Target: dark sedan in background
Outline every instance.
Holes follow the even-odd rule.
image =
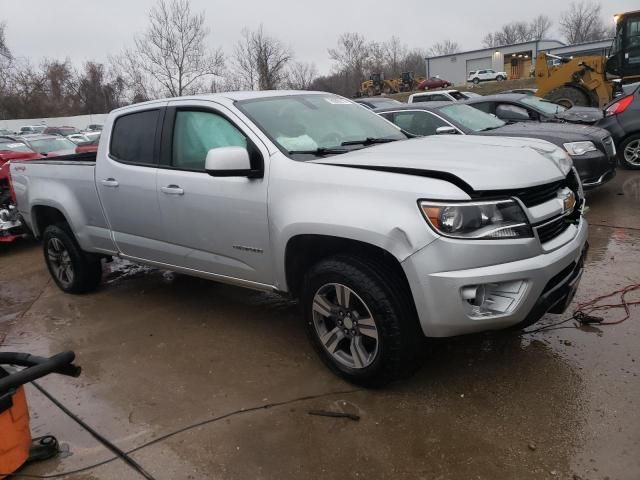
[[[640,169],[640,83],[633,87],[629,86],[625,86],[625,95],[616,99],[607,105],[604,110],[604,118],[595,125],[607,129],[611,134],[617,148],[619,161],[623,166],[633,169]]]
[[[362,105],[370,109],[381,108],[399,105],[403,104],[397,100],[386,97],[380,96],[378,97],[368,97],[358,98],[353,100],[354,102]]]
[[[567,122],[572,123],[593,124],[604,117],[602,111],[596,108],[588,107],[574,107],[570,109],[563,106],[530,94],[522,93],[509,93],[505,94],[490,95],[471,99],[466,103],[486,113],[492,114],[507,122],[545,122],[560,123]]]
[[[453,134],[522,137],[527,137],[549,141],[566,151],[572,159],[575,167],[579,174],[585,189],[597,187],[612,179],[615,175],[616,162],[613,142],[608,132],[600,128],[586,125],[530,123],[522,123],[508,124],[496,117],[471,107],[465,103],[439,102],[429,102],[373,110],[408,132],[416,135]]]

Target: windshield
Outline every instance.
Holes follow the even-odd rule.
[[[363,141],[367,139],[381,139],[398,140],[407,138],[399,129],[376,114],[346,99],[330,94],[308,94],[255,99],[236,102],[237,107],[253,120],[262,131],[284,151],[311,151],[324,148],[363,148],[363,144],[346,147],[341,146],[344,142]]]
[[[439,111],[455,122],[461,125],[465,128],[476,132],[494,129],[504,126],[505,122],[491,115],[481,111],[468,105],[454,104],[440,108]]]
[[[523,103],[531,106],[545,113],[550,114],[554,114],[563,112],[567,110],[567,108],[559,104],[554,103],[546,100],[543,100],[538,97],[531,95],[522,98],[521,101]]]
[[[32,151],[26,144],[17,142],[15,143],[0,143],[0,150],[7,150],[15,152],[32,152]]]
[[[75,150],[76,145],[68,139],[60,137],[61,138],[52,138],[37,140],[33,140],[30,142],[32,147],[39,153],[45,153],[62,151],[69,150]]]

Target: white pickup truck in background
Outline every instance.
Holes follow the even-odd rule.
[[[344,98],[324,93],[279,91],[219,94],[148,102],[116,110],[107,117],[97,155],[12,163],[11,171],[19,212],[35,236],[43,240],[44,259],[57,285],[67,293],[83,293],[97,288],[101,280],[103,259],[114,256],[162,268],[260,290],[279,292],[300,299],[305,325],[314,346],[330,368],[352,382],[377,386],[415,369],[423,337],[440,337],[529,325],[548,311],[561,313],[571,299],[581,274],[587,234],[581,187],[566,153],[545,141],[491,137],[447,136],[410,139],[390,122]]]

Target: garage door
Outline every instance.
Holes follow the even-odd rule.
[[[483,69],[492,69],[492,60],[490,56],[481,58],[467,60],[467,75],[472,71]]]

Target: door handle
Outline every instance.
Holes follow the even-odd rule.
[[[119,186],[119,183],[113,178],[106,178],[108,179],[103,179],[101,182],[104,186],[109,187],[114,187],[114,188]]]
[[[172,185],[165,186],[160,188],[161,192],[162,192],[168,195],[182,195],[184,194],[184,190],[177,185],[171,184]]]

